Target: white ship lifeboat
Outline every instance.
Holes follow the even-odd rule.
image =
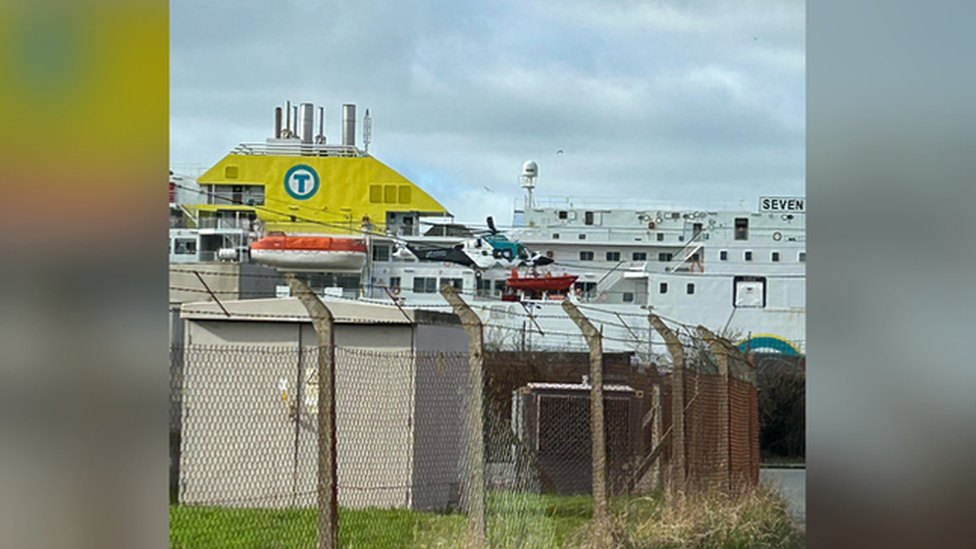
[[[251,257],[259,263],[285,270],[350,271],[361,271],[366,262],[367,248],[363,240],[349,237],[327,236],[290,236],[282,234],[271,234],[251,243]]]

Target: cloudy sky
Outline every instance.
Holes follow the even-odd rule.
[[[326,107],[328,141],[338,142],[342,103],[356,103],[360,117],[368,107],[373,119],[371,153],[434,195],[461,221],[478,221],[489,215],[510,223],[513,204],[522,194],[517,181],[524,160],[536,160],[540,168],[537,195],[665,201],[755,208],[759,195],[804,195],[805,7],[802,1],[735,0],[669,1],[586,0],[546,1],[283,0],[276,2],[225,0],[171,0],[171,165],[175,171],[192,175],[214,163],[240,142],[262,142],[273,133],[274,106],[307,101]]]

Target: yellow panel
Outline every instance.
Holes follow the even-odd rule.
[[[235,180],[239,178],[239,166],[225,166],[225,177],[228,179],[233,179]]]
[[[282,230],[288,232],[345,233],[359,230],[364,215],[377,224],[380,231],[389,211],[404,212],[413,211],[436,215],[444,215],[448,213],[444,207],[419,187],[386,165],[372,157],[323,157],[230,154],[198,178],[203,185],[221,184],[263,184],[265,188],[265,205],[253,207],[259,219],[265,221],[269,230]],[[238,166],[239,179],[227,180],[225,167]],[[286,176],[290,174],[293,180],[292,195],[286,187]],[[293,215],[299,219],[291,221]],[[294,177],[299,174],[301,181]]]

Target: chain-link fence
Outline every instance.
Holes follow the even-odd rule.
[[[475,402],[469,382],[470,354],[335,347],[334,352],[336,485],[339,547],[459,547],[469,542],[472,468],[484,467],[483,537],[488,547],[556,547],[585,538],[594,512],[590,356],[582,352],[485,352],[483,401]],[[236,547],[318,547],[319,439],[319,347],[253,345],[193,346],[172,348],[172,467],[171,546],[185,548]],[[634,353],[602,354],[606,456],[604,470],[607,494],[626,498],[667,486],[683,491],[717,487],[731,488],[756,484],[758,473],[758,420],[754,371],[744,357],[730,350],[731,342],[682,333],[680,361],[648,363]],[[481,457],[472,461],[469,411],[482,408]]]

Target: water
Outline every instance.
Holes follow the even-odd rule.
[[[801,524],[805,524],[805,489],[806,485],[805,476],[805,468],[763,468],[760,472],[760,481],[776,488],[779,493],[786,499],[788,512]]]

